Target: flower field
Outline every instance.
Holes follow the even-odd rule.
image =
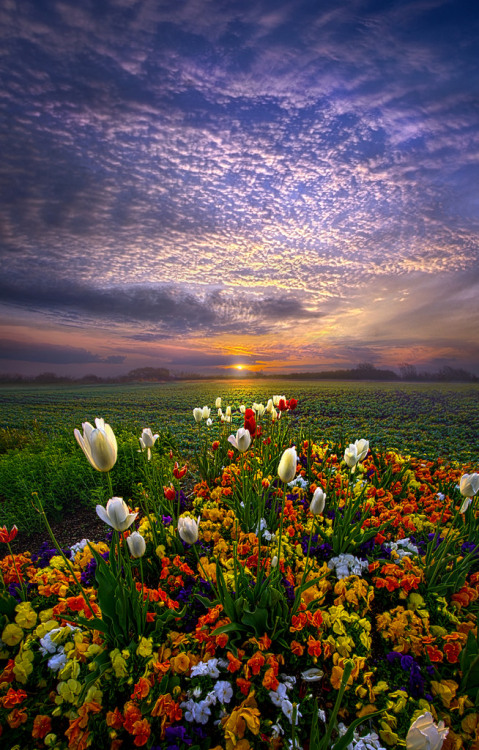
[[[233,407],[217,399],[188,410],[190,461],[174,452],[160,456],[161,432],[145,428],[135,436],[144,477],[131,496],[118,497],[114,479],[118,450],[115,432],[101,418],[74,431],[81,457],[104,481],[109,501],[96,507],[109,532],[108,541],[82,540],[69,549],[56,549],[54,537],[39,553],[6,554],[0,562],[3,584],[0,600],[0,745],[9,748],[125,749],[140,747],[170,750],[284,748],[379,750],[383,748],[479,750],[479,645],[477,627],[479,604],[478,462],[408,456],[407,447],[390,449],[368,434],[326,440],[297,416],[305,408],[297,391],[293,397],[278,396]],[[17,529],[3,528],[0,539],[7,553]],[[49,528],[40,496],[36,508]]]

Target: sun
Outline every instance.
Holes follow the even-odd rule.
[[[243,365],[239,364],[240,365],[236,365],[235,368],[238,370],[243,370]]]

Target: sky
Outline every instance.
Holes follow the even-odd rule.
[[[0,372],[33,375],[47,371],[75,377],[121,375],[136,367],[165,367],[174,372],[223,373],[316,371],[354,367],[365,362],[397,370],[404,362],[432,372],[446,365],[479,373],[479,5],[467,0],[0,0]]]

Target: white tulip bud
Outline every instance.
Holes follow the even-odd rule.
[[[208,406],[204,406],[202,410],[202,418],[205,419],[205,420],[209,418],[211,410],[210,409]]]
[[[246,410],[246,409],[245,405],[240,405],[239,409],[240,413],[244,414]]]
[[[210,427],[213,423],[211,419],[212,418],[208,418],[206,422],[207,427]]]
[[[270,414],[273,410],[273,400],[270,398],[267,403],[266,407],[266,411]]]
[[[318,487],[315,491],[312,499],[310,505],[310,510],[313,515],[318,515],[323,513],[325,507],[326,495],[322,489],[323,488]]]
[[[222,400],[221,397],[217,397],[215,403],[215,407],[216,409],[220,409],[222,404]]]
[[[198,539],[199,533],[199,529],[200,515],[196,521],[190,517],[180,517],[178,520],[178,532],[181,539],[188,544],[194,544]]]
[[[274,555],[271,561],[271,568],[274,569],[278,566],[278,556],[276,555]]]
[[[297,454],[296,449],[293,447],[285,450],[281,458],[278,468],[278,477],[285,483],[292,482],[296,474],[297,464]]]
[[[356,440],[354,444],[356,448],[357,454],[357,461],[359,462],[363,460],[367,456],[369,449],[369,441],[363,439],[359,439],[361,440]]]
[[[440,750],[447,735],[449,730],[445,726],[442,720],[436,725],[430,712],[428,710],[414,721],[409,730],[406,739],[406,746],[407,750]]]
[[[226,417],[231,417],[232,413],[231,406],[227,406],[226,409],[226,413],[225,411]]]
[[[344,460],[347,465],[350,469],[354,469],[358,461],[357,449],[355,444],[349,444],[348,448],[346,448],[344,455]]]
[[[193,410],[193,416],[195,420],[196,423],[200,423],[203,417],[203,409],[199,407],[198,407]]]
[[[460,492],[464,497],[471,498],[476,495],[479,490],[479,474],[475,473],[471,474],[465,474],[461,477],[460,482]]]
[[[134,558],[138,558],[142,557],[145,553],[146,549],[146,544],[145,540],[139,532],[135,531],[127,537],[127,544],[129,549],[130,555]]]
[[[106,472],[112,470],[117,458],[117,442],[114,434],[109,424],[106,424],[103,419],[97,418],[95,421],[95,428],[88,422],[82,424],[83,431],[83,435],[75,428],[74,435],[76,439],[93,468],[101,472]]]

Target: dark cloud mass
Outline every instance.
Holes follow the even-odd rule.
[[[278,341],[294,341],[295,368],[354,362],[357,352],[366,351],[379,363],[394,364],[417,355],[426,364],[449,357],[479,371],[472,322],[479,318],[477,286],[471,284],[479,265],[479,57],[479,8],[466,0],[326,1],[322,2],[170,0],[5,1],[0,7],[0,144],[0,296],[6,340],[17,340],[17,328],[33,321],[46,356],[53,356],[61,336],[85,362],[116,363],[85,339],[87,330],[95,342],[107,326],[112,357],[122,358],[129,343],[162,345],[180,336],[191,341],[199,367],[207,367],[200,351],[210,351],[209,364],[229,362],[236,351],[272,363],[284,360]],[[434,323],[444,297],[453,305],[443,334]],[[6,344],[2,359],[17,361]]]

